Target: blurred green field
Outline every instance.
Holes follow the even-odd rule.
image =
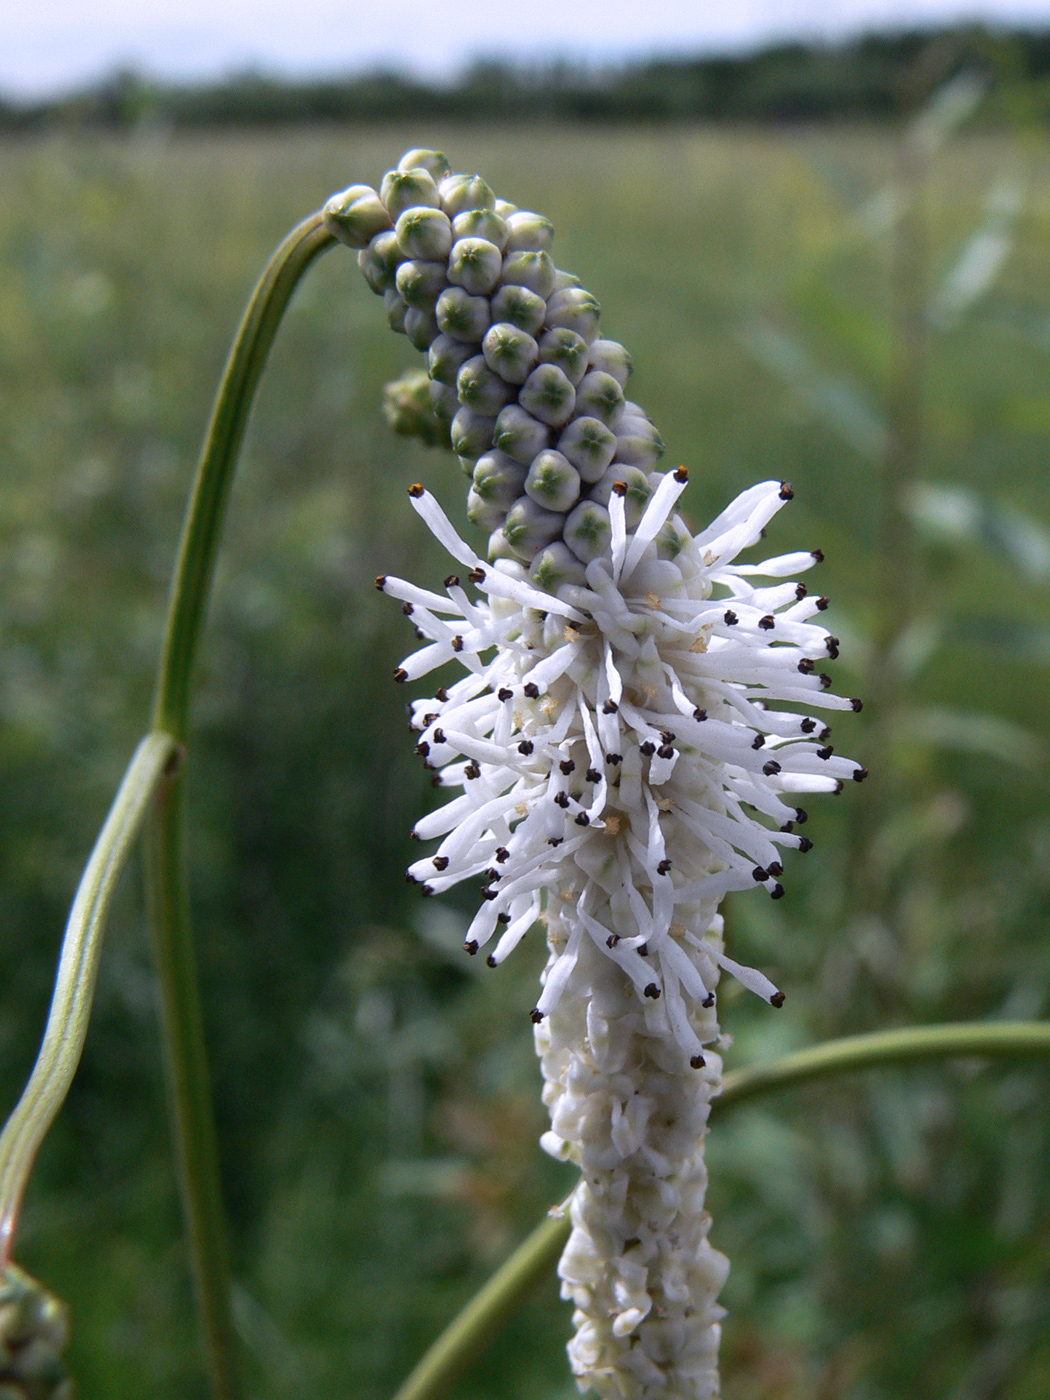
[[[899,688],[836,726],[835,744],[873,767],[873,783],[812,807],[813,855],[788,867],[784,901],[738,896],[727,919],[738,957],[769,969],[789,998],[779,1014],[729,984],[721,997],[735,1066],[848,1031],[914,1022],[1046,1015],[1050,975],[1050,813],[1044,777],[1050,743],[1050,143],[1044,134],[959,136],[937,160],[928,192],[927,280],[943,324],[930,350],[926,431],[912,506],[918,586],[898,614],[879,547],[879,448],[896,360],[889,307],[891,138],[884,132],[403,128],[361,133],[38,140],[0,144],[0,1112],[12,1106],[35,1054],[66,909],[82,864],[146,717],[168,578],[199,439],[240,307],[273,244],[336,187],[378,178],[407,145],[438,145],[513,201],[551,215],[558,255],[603,301],[605,327],[635,355],[633,390],[692,477],[686,512],[698,522],[753,480],[790,478],[797,498],[770,529],[770,552],[819,545],[841,692],[886,695],[872,640],[891,618]],[[311,272],[277,341],[238,477],[199,684],[191,786],[193,887],[237,1277],[237,1314],[257,1396],[381,1399],[460,1304],[573,1180],[536,1146],[544,1122],[528,1018],[542,949],[527,946],[496,976],[459,950],[468,897],[424,904],[403,879],[410,825],[429,795],[389,673],[412,640],[400,612],[371,585],[381,570],[433,582],[446,570],[403,493],[422,478],[462,517],[463,480],[455,461],[390,436],[379,411],[382,384],[415,359],[340,248]],[[788,1093],[727,1117],[710,1139],[714,1240],[733,1260],[724,1351],[725,1400],[1037,1400],[1050,1393],[1050,1121],[1043,1070],[968,1063],[872,1074]],[[137,874],[128,880],[106,950],[91,1039],[71,1099],[42,1156],[24,1219],[19,1259],[73,1305],[73,1363],[83,1397],[202,1397],[165,1121],[152,983]],[[568,1312],[551,1280],[458,1388],[463,1400],[568,1400]],[[994,286],[957,315],[942,292],[975,230],[1009,225],[1013,242]],[[987,210],[994,189],[1026,192],[1017,217]]]

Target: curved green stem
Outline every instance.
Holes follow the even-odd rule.
[[[51,1008],[40,1052],[25,1090],[0,1137],[0,1268],[8,1262],[22,1199],[36,1155],[66,1097],[80,1061],[89,1023],[104,931],[109,910],[121,874],[154,795],[178,748],[171,735],[156,731],[142,740],[133,756],[79,884],[65,932]]]
[[[161,997],[163,1044],[171,1123],[198,1307],[214,1400],[234,1400],[241,1394],[230,1309],[230,1282],[216,1140],[183,856],[183,801],[181,776],[176,772],[159,795],[149,827],[147,894]],[[306,270],[335,241],[317,212],[292,231],[275,251],[254,290],[226,364],[207,431],[186,516],[172,588],[154,701],[154,724],[184,743],[188,729],[192,674],[205,618],[229,493],[251,406],[283,313]]]
[[[789,1087],[818,1077],[931,1058],[964,1057],[1050,1057],[1050,1023],[1005,1023],[956,1024],[894,1030],[838,1039],[764,1064],[730,1072],[714,1107],[718,1114],[771,1090]],[[568,1240],[571,1228],[566,1203],[537,1226],[434,1342],[395,1395],[393,1400],[438,1400],[490,1340],[494,1332],[552,1268]]]

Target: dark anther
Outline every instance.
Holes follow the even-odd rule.
[[[497,923],[501,925],[508,925],[511,921],[511,917],[510,913],[506,911],[502,911],[497,916]]]
[[[612,484],[612,491],[621,498],[626,496],[628,488],[626,482],[619,480]]]
[[[758,627],[763,630],[773,630],[775,626],[775,617],[770,614],[764,616],[759,620]]]
[[[757,751],[763,747],[765,740],[765,735],[758,733],[752,743],[752,748]]]
[[[471,582],[476,584],[480,584],[484,582],[486,575],[485,570],[479,566],[470,571],[468,576]]]
[[[811,552],[814,562],[819,563],[824,561],[824,552],[819,548],[812,551]]]
[[[613,765],[618,765],[623,762],[622,755],[618,753],[611,753],[606,755],[606,762]]]
[[[427,640],[426,635],[421,628],[417,627],[414,630],[414,634],[419,641]]]
[[[808,814],[805,809],[798,807],[795,809],[796,815],[795,819],[798,824],[805,824],[808,820]]]
[[[695,1069],[700,1069],[705,1067],[706,1062],[704,1057],[701,1053],[690,1057],[690,1066]]]
[[[601,774],[596,769],[589,767],[586,771],[586,780],[592,783],[598,783],[601,779]]]
[[[804,657],[799,660],[797,664],[798,672],[805,675],[812,674],[815,668],[814,660]]]
[[[420,741],[415,747],[416,753],[425,758],[428,756],[430,749],[430,745],[425,741]]]
[[[611,934],[606,941],[607,948],[611,949],[615,947],[620,940],[620,936],[617,934]]]
[[[778,877],[783,874],[783,865],[778,861],[774,861],[769,863],[768,869],[771,876]]]
[[[609,715],[614,714],[618,712],[618,704],[610,698],[603,703],[603,713]]]
[[[637,949],[638,954],[643,957],[648,957],[649,953],[648,944],[644,941]]]
[[[406,870],[405,875],[405,879],[407,883],[413,884],[417,883],[417,878],[412,874],[411,870]]]
[[[428,884],[423,884],[421,888],[421,893],[423,897],[432,897],[434,893],[433,887]]]
[[[435,744],[443,744],[447,743],[444,731],[440,728],[435,728],[432,738]]]
[[[693,718],[699,722],[703,722],[707,720],[707,714],[706,709],[698,707],[693,712]]]
[[[780,499],[786,502],[792,500],[794,496],[794,492],[790,483],[785,481],[781,483],[778,495]]]
[[[797,601],[801,601],[807,596],[808,590],[804,582],[797,582],[795,592]]]
[[[532,740],[523,740],[518,746],[518,752],[524,756],[528,756],[532,754],[534,747]]]
[[[504,847],[498,847],[495,851],[495,858],[498,863],[505,863],[509,858],[509,851]]]
[[[829,605],[829,597],[821,595],[816,601],[817,610],[823,611],[827,609]]]
[[[800,728],[802,732],[808,734],[813,733],[816,728],[816,721],[813,719],[808,717],[801,720]]]
[[[532,682],[524,684],[523,691],[526,697],[530,699],[537,699],[540,693],[538,686]]]
[[[501,872],[494,868],[490,868],[485,871],[486,879],[490,882],[498,882],[501,877]]]
[[[590,818],[586,812],[580,812],[575,819],[576,824],[582,827],[589,825]]]
[[[414,605],[410,602],[405,601],[402,606],[402,611],[405,616],[411,616],[414,611]]]
[[[462,651],[464,646],[464,638],[460,635],[455,635],[451,644],[454,652],[458,653]]]
[[[769,879],[769,872],[764,867],[756,866],[752,871],[752,878],[757,882],[763,882]]]
[[[770,897],[775,900],[782,898],[785,892],[783,886],[778,881],[770,892]]]
[[[432,862],[436,870],[440,872],[446,870],[450,863],[450,859],[446,856],[435,856]]]
[[[830,634],[825,638],[825,642],[828,657],[833,660],[838,658],[840,642],[838,638]]]
[[[783,1006],[785,999],[785,993],[777,991],[770,998],[770,1004],[774,1007],[779,1009]]]
[[[762,768],[763,773],[767,776],[772,776],[781,771],[781,765],[775,760],[769,760]]]
[[[665,858],[659,862],[657,869],[657,873],[661,875],[668,875],[672,867],[672,860]]]
[[[673,731],[665,730],[661,730],[661,738],[664,744],[672,744],[677,735]]]
[[[649,983],[644,990],[644,995],[649,998],[655,1000],[659,998],[661,994],[659,986],[655,983]]]
[[[439,716],[437,713],[431,712],[423,716],[423,728],[428,728],[438,720]]]
[[[471,761],[466,766],[464,772],[465,777],[472,780],[480,778],[481,774],[480,768],[475,761]]]
[[[436,698],[443,703],[448,701],[448,693],[446,687],[442,686],[436,692]]]
[[[647,757],[651,757],[656,751],[656,746],[652,741],[646,740],[639,745],[640,752]]]
[[[535,1007],[530,1013],[530,1019],[535,1024],[539,1024],[543,1019],[543,1014]]]
[[[819,673],[819,679],[822,689],[829,689],[833,683],[831,677],[826,673]]]
[[[680,484],[685,484],[688,480],[688,470],[683,466],[679,466],[673,474],[674,480]]]
[[[701,1004],[705,1009],[709,1009],[713,1007],[715,1003],[715,994],[711,991],[703,1000]]]
[[[384,574],[376,577],[375,582],[375,586],[378,591],[383,592],[387,581],[387,576]]]
[[[669,759],[673,757],[675,753],[673,746],[669,743],[660,746],[657,750],[657,755],[664,759]]]
[[[425,489],[422,484],[416,483],[409,486],[408,493],[412,499],[419,499],[425,493]]]
[[[863,702],[858,698],[853,698],[849,701],[851,709],[854,713],[858,713],[862,711],[863,707]]]
[[[844,788],[844,783],[842,780],[838,780],[834,789],[833,790],[833,795],[840,795]]]
[[[564,837],[551,837],[547,839],[547,844],[552,847],[556,847],[563,843]]]
[[[817,756],[823,760],[828,760],[833,755],[834,751],[833,746],[829,745],[817,750]]]
[[[463,946],[468,955],[473,956],[477,953],[479,945],[476,940],[466,940]]]
[[[801,853],[807,853],[812,849],[813,843],[808,837],[801,837],[799,842],[798,849]]]
[[[460,584],[460,580],[459,576],[453,573],[448,576],[444,579],[444,586],[448,589],[454,587],[458,587]]]
[[[563,792],[560,792],[555,795],[554,800],[555,804],[563,809],[567,809],[569,805],[569,798],[567,793]]]
[[[498,892],[484,887],[481,892],[482,898],[488,901],[493,901],[498,898]]]
[[[733,610],[729,609],[724,613],[724,622],[726,626],[732,626],[738,624],[738,616]]]
[[[497,698],[502,702],[505,702],[513,698],[513,691],[505,687],[501,687],[497,694]]]
[[[559,766],[560,770],[563,774],[568,775],[575,771],[575,763],[571,758],[560,761]]]
[[[863,767],[860,767],[855,770],[852,776],[854,781],[859,782],[864,781],[869,774],[867,769]]]
[[[408,673],[404,669],[400,667],[394,670],[393,677],[395,682],[400,684],[406,682],[408,678]]]
[[[494,968],[498,965],[494,955],[491,954],[486,957],[486,963],[490,968]]]
[[[443,786],[443,782],[440,774],[436,774],[431,780],[432,786],[437,787]]]
[[[794,821],[789,821],[780,826],[779,830],[783,833],[789,833],[793,832],[794,825]]]

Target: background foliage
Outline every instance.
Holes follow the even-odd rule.
[[[790,866],[780,904],[751,893],[730,905],[730,939],[789,993],[780,1014],[727,985],[722,1002],[737,1065],[847,1031],[918,1021],[1046,1015],[1050,825],[1045,798],[1050,407],[1050,149],[1039,132],[959,135],[933,163],[921,273],[894,298],[894,137],[885,131],[426,127],[171,138],[148,126],[125,139],[49,134],[0,145],[0,1109],[12,1104],[36,1051],[64,914],[83,860],[146,715],[163,600],[196,448],[233,325],[259,267],[284,230],[346,182],[377,178],[407,145],[442,144],[458,167],[481,168],[500,193],[555,219],[558,258],[601,296],[607,328],[634,352],[639,398],[692,475],[687,511],[698,522],[755,479],[790,477],[797,499],[770,530],[769,550],[820,545],[829,625],[844,641],[837,688],[876,697],[834,740],[875,770],[870,786],[812,806],[813,855]],[[572,1181],[535,1146],[543,1121],[527,1016],[542,949],[527,946],[497,974],[462,957],[463,901],[422,902],[403,879],[412,820],[429,798],[389,673],[411,641],[404,619],[371,585],[382,569],[437,579],[445,568],[403,497],[408,482],[425,478],[455,513],[464,489],[456,463],[389,436],[378,412],[382,384],[413,359],[339,249],[309,276],[278,339],[237,484],[201,680],[191,789],[194,892],[238,1282],[237,1311],[259,1396],[383,1396],[479,1281]],[[731,1258],[725,1400],[1042,1398],[1050,1388],[1050,1126],[1041,1071],[962,1065],[881,1073],[742,1109],[711,1136],[714,1238]],[[130,879],[109,941],[85,1065],[33,1183],[20,1260],[73,1303],[75,1366],[84,1396],[201,1395],[163,1115],[152,986],[137,880]],[[565,1397],[568,1315],[551,1282],[461,1385],[463,1397]],[[901,297],[933,306],[924,443],[905,473],[905,509],[889,542],[878,523],[899,382]],[[906,594],[894,558],[911,558],[917,574]]]

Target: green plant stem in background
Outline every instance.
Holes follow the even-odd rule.
[[[171,735],[156,731],[141,741],[130,763],[80,881],[67,924],[47,1026],[37,1061],[25,1090],[0,1137],[0,1268],[9,1260],[22,1199],[36,1155],[66,1097],[79,1064],[89,1024],[104,931],[109,910],[121,874],[156,791],[178,748]]]
[[[1050,1023],[1004,1022],[907,1028],[837,1039],[775,1060],[729,1073],[714,1107],[717,1114],[775,1089],[791,1087],[816,1078],[920,1060],[955,1057],[1050,1058]],[[392,1400],[440,1400],[463,1370],[479,1355],[501,1325],[554,1266],[570,1235],[567,1202],[536,1227],[432,1344]]]
[[[163,1048],[172,1128],[197,1301],[214,1400],[234,1400],[242,1391],[237,1369],[230,1305],[230,1282],[216,1140],[183,854],[183,783],[180,772],[173,774],[158,797],[149,830],[148,901],[162,1005]],[[206,613],[228,498],[253,399],[284,311],[304,273],[334,241],[316,213],[294,229],[273,254],[253,292],[226,365],[209,424],[182,533],[154,699],[154,724],[184,742],[188,730],[192,675]]]

